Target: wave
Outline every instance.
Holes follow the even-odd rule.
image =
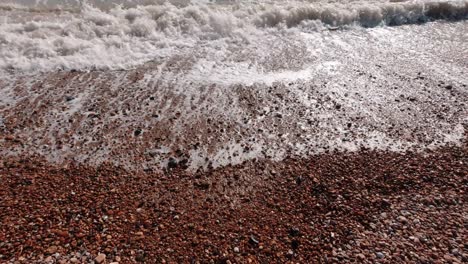
[[[242,62],[246,65],[267,61],[271,65],[277,65],[265,58],[279,50],[282,57],[285,52],[295,53],[305,59],[305,63],[293,58],[289,61],[292,65],[285,67],[302,69],[311,55],[307,50],[304,39],[298,32],[319,32],[323,30],[358,26],[369,27],[418,23],[440,19],[455,20],[466,19],[468,15],[468,0],[444,2],[380,2],[376,3],[360,2],[319,3],[304,1],[279,1],[273,2],[263,1],[218,1],[214,4],[207,1],[198,1],[176,0],[170,2],[146,1],[140,0],[141,5],[115,5],[124,1],[108,3],[103,8],[84,2],[76,9],[73,5],[63,5],[72,1],[62,1],[62,6],[52,5],[47,1],[40,1],[31,6],[8,3],[0,4],[0,69],[27,72],[45,71],[61,69],[128,69],[149,61],[164,62],[175,56],[183,54],[202,59],[210,57],[219,59],[218,63]],[[274,42],[272,49],[252,58],[257,46],[269,45]],[[216,57],[221,51],[228,55],[221,58]]]
[[[126,8],[133,8],[138,6],[157,5],[168,3],[178,6],[186,6],[192,4],[192,0],[105,0],[107,1],[99,0],[3,0],[0,4],[0,10],[20,10],[32,12],[45,12],[52,11],[50,12],[61,11],[79,11],[84,5],[89,5],[104,11],[108,11],[117,6],[120,6]],[[208,3],[211,1],[198,0],[194,2],[199,4]]]
[[[318,20],[326,24],[334,26],[341,26],[355,24],[366,27],[372,27],[380,25],[388,25],[393,26],[398,25],[420,23],[441,19],[458,20],[468,18],[468,1],[455,1],[453,2],[408,2],[388,3],[376,5],[370,4],[350,7],[344,6],[328,6],[324,7],[311,5],[307,6],[302,6],[288,10],[275,9],[262,13],[257,21],[257,25],[271,27],[285,24],[289,27],[294,27],[307,20]]]
[[[261,26],[273,27],[283,24],[292,27],[308,20],[318,20],[326,24],[337,26],[356,24],[368,27],[380,25],[398,25],[425,22],[440,19],[448,19],[453,20],[466,19],[468,15],[468,1],[420,1],[390,0],[390,2],[371,2],[335,1],[331,3],[324,1],[291,1],[286,2],[278,1],[273,4],[269,2],[253,1],[219,0],[215,1],[205,0],[114,0],[110,1],[90,0],[69,0],[65,1],[41,0],[11,0],[11,2],[0,3],[0,10],[12,11],[19,10],[33,12],[53,12],[64,11],[71,12],[86,11],[89,6],[106,12],[118,8],[131,9],[141,7],[155,7],[169,4],[179,8],[204,5],[211,3],[210,8],[215,10],[228,4],[238,11],[242,9],[251,14],[245,14],[249,20]]]

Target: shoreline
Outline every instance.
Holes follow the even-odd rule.
[[[381,151],[363,151],[356,153],[331,153],[318,155],[302,160],[288,159],[280,162],[266,161],[247,161],[240,165],[228,166],[203,172],[191,173],[177,169],[162,173],[133,172],[106,165],[94,168],[81,165],[65,167],[27,159],[4,159],[0,166],[1,196],[0,263],[89,263],[101,253],[106,255],[106,262],[187,263],[248,263],[289,262],[293,263],[320,262],[376,262],[397,263],[417,261],[437,261],[457,263],[467,261],[466,244],[467,231],[464,227],[468,213],[466,202],[468,147],[465,141],[461,146],[444,147],[434,151],[397,153]]]

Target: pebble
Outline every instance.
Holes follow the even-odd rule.
[[[289,232],[289,235],[292,236],[299,236],[300,234],[300,230],[298,228],[294,227],[292,227]]]
[[[239,253],[240,251],[241,250],[237,247],[234,247],[233,251],[236,253]]]
[[[381,252],[377,252],[376,254],[377,258],[382,259],[386,256]]]
[[[300,242],[297,240],[293,240],[291,243],[291,247],[294,249],[298,249],[300,245]]]
[[[259,244],[259,242],[257,238],[256,238],[252,235],[251,237],[250,235],[250,240],[248,241],[252,244],[256,244],[254,245]]]
[[[399,222],[406,223],[408,221],[406,217],[402,216],[400,216],[397,218]]]
[[[51,246],[45,251],[49,254],[53,254],[58,250],[57,246]]]
[[[298,185],[302,185],[300,184],[304,181],[303,180],[302,176],[298,176],[297,178],[296,176],[296,184]]]
[[[103,263],[105,261],[106,257],[106,255],[101,253],[100,252],[96,258],[95,257],[95,262],[99,263]]]
[[[169,169],[173,169],[177,167],[178,164],[176,160],[175,159],[171,157],[168,162],[168,165],[167,165]]]
[[[72,257],[70,260],[71,263],[78,263],[79,261],[76,257]]]
[[[443,256],[445,260],[450,261],[454,260],[452,259],[454,258],[450,255],[446,254]]]
[[[136,136],[136,137],[142,134],[142,130],[139,128],[134,131],[134,136]]]
[[[136,257],[135,260],[138,262],[145,262],[145,253],[143,252],[139,252]]]

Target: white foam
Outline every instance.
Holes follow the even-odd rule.
[[[0,9],[7,18],[0,21],[0,112],[5,124],[15,119],[18,112],[27,114],[32,107],[43,123],[28,122],[33,116],[22,118],[14,134],[30,145],[0,149],[0,154],[23,153],[38,153],[54,161],[73,159],[83,162],[98,163],[110,158],[117,164],[135,166],[166,166],[168,158],[179,148],[189,153],[191,169],[206,165],[206,157],[217,167],[256,158],[282,159],[289,155],[307,156],[329,150],[356,151],[363,147],[396,151],[402,151],[413,148],[423,149],[461,142],[465,134],[466,111],[462,106],[464,85],[468,84],[467,68],[468,44],[466,40],[468,21],[427,23],[423,25],[386,26],[387,21],[416,22],[421,19],[443,17],[444,12],[429,12],[426,6],[436,6],[435,2],[369,3],[362,2],[325,4],[320,5],[303,1],[262,1],[251,5],[239,1],[229,4],[189,3],[102,7],[84,5],[78,10],[31,10],[22,8]],[[145,142],[128,134],[138,127],[145,129],[142,137],[161,128],[167,137]],[[467,1],[444,3],[440,10],[452,10],[448,14],[458,14]],[[67,128],[72,135],[64,137],[61,149],[57,140]],[[96,108],[102,110],[98,119],[87,118]],[[438,86],[441,82],[454,84],[452,91]],[[85,72],[56,72],[60,69],[77,69]],[[69,102],[64,99],[70,91],[75,99]],[[143,161],[131,159],[148,152]],[[225,122],[221,124],[208,123],[207,119]],[[332,25],[342,25],[345,30],[338,30]],[[174,118],[174,111],[180,111],[180,118]],[[42,100],[50,100],[49,104],[37,104]],[[202,131],[194,136],[194,128]],[[202,145],[197,149],[191,148],[195,144]]]
[[[320,31],[326,29],[310,21],[319,21],[321,25],[338,26],[363,25],[361,26],[394,25],[422,22],[433,19],[465,19],[468,14],[468,0],[444,2],[429,2],[423,1],[373,4],[362,2],[314,4],[304,1],[250,2],[240,1],[218,4],[209,4],[205,1],[115,1],[109,2],[95,1],[90,4],[73,1],[38,1],[28,5],[28,1],[9,1],[0,5],[0,12],[3,18],[0,28],[0,70],[15,70],[23,73],[42,72],[60,69],[101,70],[129,69],[153,60],[162,60],[198,47],[203,48],[204,54],[193,55],[209,61],[221,49],[232,50],[252,49],[254,43],[288,37],[299,29],[305,33],[309,30]],[[34,7],[42,10],[30,11]],[[248,58],[242,62],[251,63]],[[26,5],[22,9],[19,4]]]

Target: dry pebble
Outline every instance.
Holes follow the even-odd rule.
[[[95,258],[95,262],[98,263],[102,263],[106,260],[106,256],[105,254],[101,254],[101,253]]]

